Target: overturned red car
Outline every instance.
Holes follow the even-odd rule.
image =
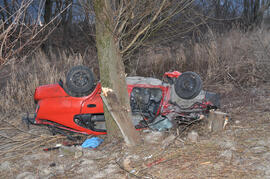
[[[126,78],[128,93],[130,97],[130,104],[132,112],[132,122],[137,129],[149,127],[154,130],[167,130],[180,123],[199,119],[203,115],[207,115],[211,109],[216,109],[220,107],[219,97],[218,94],[202,90],[202,82],[200,76],[193,72],[186,72],[182,73],[176,71],[172,72],[166,72],[162,81],[156,78],[135,76]],[[22,119],[28,123],[40,125],[47,125],[51,127],[86,134],[93,134],[95,135],[106,134],[105,120],[103,112],[103,104],[101,96],[101,86],[100,82],[95,83],[94,76],[89,68],[85,66],[75,66],[67,73],[65,85],[61,79],[58,84],[52,84],[38,87],[35,91],[34,98],[36,105],[36,109],[34,117],[30,118],[29,115]]]

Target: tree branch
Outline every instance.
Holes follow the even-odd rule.
[[[122,51],[121,52],[122,54],[129,50],[134,44],[140,36],[146,32],[151,26],[154,21],[155,21],[165,5],[166,0],[163,0],[163,1],[159,9],[153,18],[147,26],[142,29],[142,30],[138,32],[129,45]]]

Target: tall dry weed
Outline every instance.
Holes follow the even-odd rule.
[[[17,64],[13,63],[10,64],[10,76],[6,78],[7,82],[5,86],[0,91],[0,111],[2,116],[11,116],[33,111],[35,109],[34,104],[33,97],[35,88],[41,85],[57,83],[60,78],[64,80],[66,72],[73,66],[81,64],[87,65],[91,68],[95,66],[95,62],[90,63],[90,60],[84,58],[79,54],[70,54],[64,52],[56,54],[57,53],[50,53],[50,58],[42,52],[38,51],[33,57],[26,60],[21,63]]]
[[[136,75],[148,75],[160,77],[164,72],[172,70],[187,71],[195,71],[201,75],[205,83],[214,84],[230,84],[236,87],[243,88],[260,85],[262,83],[270,81],[270,33],[267,31],[259,30],[255,30],[251,32],[245,33],[235,29],[223,34],[216,34],[212,32],[205,34],[200,42],[189,41],[185,43],[178,43],[170,44],[170,46],[162,47],[161,45],[142,49],[135,56],[129,65],[129,69],[133,69],[132,73]],[[131,63],[135,61],[137,63]]]
[[[270,40],[270,35],[268,32],[259,30],[254,31],[243,34],[242,32],[235,30],[222,36],[218,36],[216,39],[217,48],[210,46],[208,51],[217,51],[216,62],[213,63],[213,67],[211,70],[211,75],[207,76],[207,79],[214,82],[229,82],[234,84],[239,87],[245,88],[246,87],[259,85],[261,83],[266,82],[270,80],[270,60],[269,56]]]

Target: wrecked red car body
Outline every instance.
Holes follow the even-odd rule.
[[[219,97],[217,94],[208,92],[201,90],[200,78],[193,72],[180,73],[176,71],[165,73],[164,77],[169,81],[167,82],[154,78],[138,77],[127,77],[127,88],[130,98],[130,102],[132,113],[132,122],[137,129],[149,127],[154,130],[164,130],[172,128],[176,124],[183,121],[187,121],[199,119],[203,115],[207,115],[210,109],[215,109],[219,108]],[[87,92],[88,94],[77,95],[71,94],[71,91],[64,86],[62,80],[57,84],[45,85],[35,89],[34,99],[37,104],[35,113],[33,118],[27,117],[22,118],[29,123],[46,125],[74,132],[97,135],[106,134],[105,120],[103,112],[103,103],[100,95],[102,92],[101,83],[94,84],[91,90]],[[74,73],[75,77],[71,75],[68,80],[73,79],[75,85],[80,86],[87,85],[88,76],[83,73]],[[77,76],[86,81],[76,84]],[[185,96],[180,96],[183,94],[188,94]],[[178,85],[178,88],[174,87]]]

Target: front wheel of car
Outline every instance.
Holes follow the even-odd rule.
[[[88,67],[84,66],[76,66],[72,68],[71,68],[66,77],[66,90],[71,96],[80,97],[89,95],[93,90],[95,85],[94,82],[94,76],[92,72]]]
[[[192,99],[199,95],[200,91],[201,93],[202,85],[202,81],[200,77],[197,73],[193,72],[184,72],[176,79],[174,87],[175,89],[176,94],[181,98],[184,99]]]

